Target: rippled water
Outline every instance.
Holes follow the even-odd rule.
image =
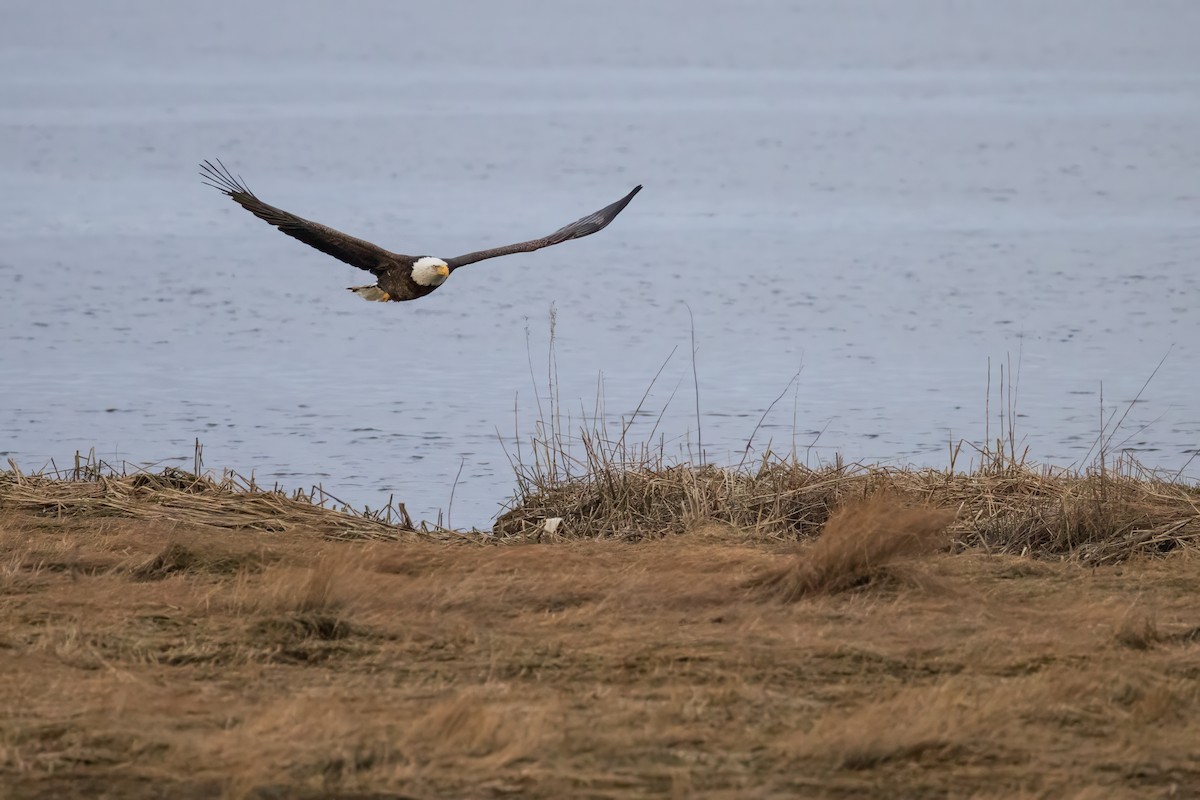
[[[950,441],[998,433],[1000,363],[1020,365],[1017,433],[1036,460],[1087,464],[1103,413],[1123,413],[1163,357],[1167,358],[1113,438],[1149,465],[1196,474],[1200,391],[1200,148],[1200,6],[1190,2],[912,3],[465,3],[219,3],[202,12],[146,1],[88,5],[66,15],[43,3],[8,3],[0,33],[0,450],[29,470],[92,448],[107,461],[191,460],[194,439],[204,442],[206,461],[296,488],[317,482],[349,503],[377,505],[393,493],[420,517],[446,509],[456,476],[453,523],[485,525],[515,483],[499,438],[533,430],[536,382],[545,394],[550,309],[555,307],[558,397],[575,418],[602,393],[609,418],[628,415],[672,351],[633,434],[647,437],[660,410],[669,453],[703,444],[711,459],[736,461],[768,405],[783,392],[755,439],[805,456],[944,466]],[[450,255],[548,232],[644,183],[647,188],[608,230],[585,241],[465,268],[428,299],[406,304],[367,304],[344,290],[364,275],[278,234],[199,182],[195,163],[220,156],[267,201],[398,250]],[[702,436],[696,433],[689,308],[694,316]]]

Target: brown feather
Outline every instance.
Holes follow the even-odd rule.
[[[393,253],[364,240],[356,238],[324,225],[305,219],[263,202],[253,194],[243,182],[233,176],[218,159],[215,164],[207,160],[201,164],[201,173],[206,183],[227,195],[244,208],[286,234],[344,262],[379,275],[400,264],[411,264],[411,257]]]
[[[584,217],[544,237],[515,244],[475,252],[445,260],[451,271],[459,267],[480,261],[500,256],[533,251],[570,240],[590,235],[607,227],[643,187],[638,185],[622,199],[598,211]]]

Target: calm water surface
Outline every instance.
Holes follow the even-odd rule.
[[[767,407],[783,392],[754,439],[808,458],[945,466],[950,440],[981,441],[1000,427],[999,364],[1019,365],[1017,436],[1038,461],[1088,464],[1103,414],[1126,409],[1164,356],[1166,360],[1112,439],[1149,465],[1196,475],[1200,437],[1200,47],[1200,4],[1181,2],[779,2],[439,3],[217,3],[202,13],[148,1],[77,6],[69,15],[45,3],[8,2],[0,35],[0,452],[30,470],[92,448],[107,461],[191,463],[193,440],[204,443],[206,461],[294,488],[318,483],[350,503],[377,505],[392,494],[427,519],[445,509],[457,474],[453,524],[486,526],[515,483],[501,441],[529,435],[545,396],[551,308],[556,309],[557,394],[575,419],[602,394],[609,419],[630,414],[666,359],[633,435],[664,435],[669,454],[697,448],[689,308],[694,318],[702,443],[710,459],[736,462]],[[344,290],[365,275],[280,235],[198,181],[195,163],[219,156],[267,201],[401,251],[450,255],[546,233],[644,183],[647,188],[605,233],[557,248],[472,266],[418,303],[369,305]]]

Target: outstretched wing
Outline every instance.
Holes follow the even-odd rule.
[[[446,260],[450,270],[483,260],[516,253],[529,252],[595,233],[608,226],[642,188],[639,184],[622,199],[596,212],[574,222],[545,237],[524,242],[471,253]]]
[[[258,199],[239,178],[235,178],[218,159],[215,164],[206,159],[200,166],[200,173],[206,185],[212,186],[230,197],[244,208],[284,233],[344,262],[365,270],[380,273],[388,268],[398,256],[371,243],[348,235],[326,226],[307,220],[265,203]]]

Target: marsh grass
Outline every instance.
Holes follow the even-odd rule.
[[[894,508],[922,507],[949,510],[955,517],[948,529],[957,547],[1044,557],[1069,557],[1093,564],[1117,563],[1131,557],[1200,548],[1200,486],[1147,468],[1113,445],[1126,415],[1110,409],[1094,444],[1095,462],[1083,468],[1040,467],[1030,461],[1016,429],[1020,360],[1000,370],[1001,429],[998,436],[985,429],[984,445],[969,445],[971,467],[959,471],[964,442],[950,448],[950,468],[942,470],[843,463],[840,459],[813,467],[801,461],[797,452],[777,454],[768,443],[754,460],[748,460],[759,425],[750,433],[742,460],[726,467],[712,464],[687,443],[679,446],[684,458],[672,458],[659,431],[665,407],[655,415],[645,409],[665,362],[630,415],[610,421],[600,389],[592,412],[565,416],[556,381],[557,367],[552,323],[545,388],[534,381],[536,394],[547,397],[525,445],[509,453],[518,488],[492,529],[497,538],[554,541],[575,538],[607,538],[631,541],[681,534],[712,524],[764,539],[793,540],[815,537],[839,509],[879,495],[894,498]],[[631,436],[634,419],[654,418],[654,425],[640,441]],[[989,363],[988,419],[992,392]]]
[[[877,497],[891,497],[893,510],[876,516],[911,514],[910,508],[944,509],[954,516],[947,528],[954,547],[1045,558],[1072,558],[1095,566],[1200,547],[1200,485],[1144,467],[1114,444],[1126,415],[1110,408],[1093,447],[1097,461],[1083,468],[1040,467],[1030,462],[1015,428],[1019,363],[1000,370],[1001,432],[985,431],[985,445],[964,448],[973,454],[968,469],[958,470],[965,443],[950,448],[950,468],[940,470],[834,462],[810,466],[794,451],[781,455],[765,445],[749,460],[762,420],[753,428],[739,463],[719,467],[685,441],[673,458],[659,429],[666,407],[653,414],[646,407],[669,356],[628,417],[610,418],[600,388],[592,411],[568,415],[559,396],[553,315],[544,387],[539,386],[531,356],[529,367],[540,409],[531,434],[518,433],[508,454],[517,489],[490,532],[459,532],[436,525],[414,525],[403,504],[392,501],[379,510],[354,510],[319,487],[289,493],[226,470],[220,477],[168,467],[159,473],[118,471],[91,455],[77,455],[72,469],[26,475],[10,460],[10,470],[0,472],[0,508],[20,509],[55,518],[129,518],[276,533],[315,530],[330,539],[385,540],[416,536],[467,542],[553,542],[584,538],[640,541],[702,530],[727,530],[732,536],[791,542],[815,537],[838,511]],[[138,568],[141,579],[150,580],[194,567],[187,545],[178,543]],[[634,436],[634,420],[654,419],[650,431]],[[201,448],[197,442],[194,470],[202,470]],[[229,569],[237,565],[206,563],[204,569]]]
[[[921,507],[948,510],[955,518],[947,529],[955,547],[1046,558],[1072,558],[1095,566],[1200,547],[1200,487],[1146,470],[1132,460],[1118,459],[1104,469],[1054,470],[1008,461],[987,450],[988,460],[971,472],[836,463],[812,468],[793,459],[767,454],[751,468],[671,463],[661,450],[607,438],[601,425],[580,430],[577,444],[565,435],[539,442],[539,448],[559,447],[553,471],[542,461],[520,465],[519,491],[496,522],[491,535],[412,525],[405,515],[330,507],[318,495],[265,490],[227,474],[220,480],[169,469],[160,474],[91,471],[78,475],[25,475],[15,468],[0,473],[0,508],[28,511],[53,519],[140,519],[167,525],[192,524],[224,529],[279,533],[316,531],[330,539],[384,541],[413,536],[463,542],[563,541],[580,538],[638,541],[704,530],[726,530],[732,537],[795,542],[815,537],[838,510],[875,497],[892,497],[896,508]],[[185,571],[234,571],[254,564],[237,560],[198,560],[186,542],[168,542],[162,552],[131,568],[139,580],[157,580]],[[39,568],[84,573],[97,567],[66,552],[43,554]],[[29,580],[27,565],[0,564],[0,582]]]
[[[1031,797],[1184,796],[1200,787],[1195,569],[1200,542],[1200,490],[1114,453],[1102,431],[1099,463],[1083,470],[1048,470],[1031,466],[1014,430],[1015,390],[1005,398],[1006,429],[967,471],[902,469],[837,462],[813,467],[772,451],[723,468],[698,455],[672,462],[663,444],[637,443],[628,422],[606,423],[603,411],[569,422],[555,391],[530,445],[512,456],[519,492],[491,535],[414,527],[400,505],[358,513],[319,490],[288,494],[233,475],[203,476],[199,447],[192,471],[123,474],[89,457],[53,474],[0,473],[0,669],[0,783],[12,797],[525,797],[770,796]]]
[[[910,507],[893,497],[881,494],[860,502],[840,507],[825,524],[819,537],[783,566],[767,571],[750,581],[748,586],[762,595],[790,602],[818,593],[834,593],[862,587],[883,579],[910,578],[909,574],[897,571],[897,567],[919,556],[925,556],[950,545],[946,530],[956,517],[953,511],[923,507]]]
[[[97,459],[93,453],[83,457],[77,452],[74,469],[24,474],[10,458],[8,471],[0,471],[0,508],[20,509],[58,518],[135,518],[167,523],[201,524],[219,528],[281,533],[302,528],[320,529],[329,539],[392,539],[417,531],[403,504],[392,502],[379,510],[355,510],[318,487],[289,493],[277,487],[266,488],[251,479],[227,470],[219,477],[168,467],[158,473],[143,471],[126,472]]]
[[[948,528],[960,548],[980,547],[989,551],[1049,557],[1071,557],[1095,564],[1120,562],[1134,555],[1156,555],[1182,548],[1200,548],[1200,488],[1144,469],[1133,460],[1118,460],[1104,468],[1079,471],[1038,468],[1024,461],[1014,463],[988,450],[985,464],[971,472],[838,464],[812,468],[788,457],[765,456],[751,469],[670,463],[664,455],[605,438],[601,426],[579,432],[583,455],[570,475],[527,469],[521,490],[494,525],[496,535],[540,540],[581,537],[633,540],[685,533],[700,523],[713,522],[768,538],[787,540],[814,537],[839,507],[878,495],[894,497],[900,505],[949,509],[957,518]],[[558,463],[569,462],[575,449],[570,441],[540,442],[539,447],[559,446]],[[560,519],[550,536],[547,520]]]
[[[425,536],[386,541],[331,540],[312,528],[276,533],[109,517],[49,517],[26,510],[0,510],[0,563],[13,579],[0,589],[6,622],[0,632],[0,782],[9,797],[393,797],[902,796],[1057,797],[1087,787],[1127,796],[1182,796],[1200,781],[1194,750],[1200,710],[1196,681],[1195,559],[1187,552],[1106,568],[993,554],[948,552],[936,530],[947,514],[892,504],[884,495],[843,504],[815,540],[787,543],[710,523],[638,544],[570,538],[550,545],[508,540],[505,546],[463,546]],[[138,567],[155,561],[173,566],[148,578]],[[784,575],[775,585],[754,577]]]

